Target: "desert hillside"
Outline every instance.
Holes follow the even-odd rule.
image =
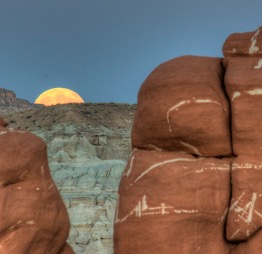
[[[71,123],[88,125],[96,127],[101,126],[111,129],[130,129],[132,126],[134,114],[136,108],[135,104],[100,103],[91,103],[77,104],[71,103],[73,104],[68,104],[51,106],[31,109],[32,108],[24,108],[18,112],[10,110],[10,106],[6,108],[6,112],[2,107],[2,115],[9,124],[10,127],[25,129],[31,131],[35,131],[41,128],[48,130],[54,124]]]

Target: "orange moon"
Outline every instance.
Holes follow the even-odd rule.
[[[39,95],[39,97],[35,100],[35,104],[44,104],[45,106],[49,106],[58,104],[77,103],[84,103],[84,101],[79,94],[71,90],[66,88],[62,88],[58,87],[59,88],[53,88],[46,91]]]

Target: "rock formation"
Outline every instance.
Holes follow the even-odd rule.
[[[13,91],[1,88],[0,89],[0,113],[2,113],[8,111],[12,112],[13,111],[20,111],[24,109],[37,108],[42,107],[39,105],[35,105],[26,100],[22,99],[16,97],[16,95]]]
[[[135,105],[109,103],[101,104],[85,103],[87,104],[79,104],[59,105],[26,111],[22,113],[16,113],[4,116],[8,122],[10,127],[16,128],[27,129],[43,139],[46,143],[48,148],[48,157],[51,174],[68,210],[71,226],[68,242],[76,253],[109,254],[113,254],[113,227],[118,194],[117,194],[119,183],[129,155],[131,151],[130,140],[130,133]]]
[[[1,170],[0,179],[0,184],[1,188],[0,193],[0,230],[1,234],[0,241],[0,253],[25,254],[67,254],[74,253],[71,248],[66,242],[69,232],[69,218],[65,206],[53,181],[50,174],[47,158],[46,145],[41,139],[28,132],[4,127],[6,124],[1,118],[0,123],[0,142],[1,146],[0,159]]]
[[[262,202],[262,161],[261,157],[262,142],[260,135],[262,128],[262,32],[260,27],[256,32],[230,35],[223,47],[224,59],[189,56],[173,59],[157,67],[143,83],[138,96],[138,104],[132,132],[133,151],[123,174],[119,189],[119,197],[115,221],[114,254],[132,253],[141,254],[152,253],[179,254],[199,253],[230,254],[261,254]]]

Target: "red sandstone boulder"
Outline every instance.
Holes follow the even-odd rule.
[[[145,81],[140,90],[138,97],[138,104],[132,131],[132,139],[133,147],[158,150],[168,150],[178,152],[185,152],[202,156],[229,156],[231,153],[231,146],[229,126],[229,109],[227,100],[222,87],[223,73],[223,69],[221,63],[221,59],[204,57],[185,56],[171,60],[161,65],[154,70]]]
[[[232,127],[233,151],[236,155],[262,155],[262,76],[262,63],[260,58],[244,58],[238,57],[228,59],[225,79],[225,83],[228,96],[231,103],[232,119]]]
[[[238,241],[242,240],[246,241],[255,233],[262,228],[262,196],[261,192],[262,188],[262,170],[261,157],[244,156],[240,156],[234,160],[232,166],[232,194],[231,203],[227,220],[227,239],[230,241]]]
[[[0,127],[0,142],[1,146],[0,157],[0,221],[0,235],[0,254],[8,254],[69,254],[73,253],[72,249],[67,245],[66,241],[69,231],[69,221],[66,209],[55,185],[50,175],[47,159],[46,146],[41,139],[27,132]]]
[[[144,82],[139,93],[137,110],[132,132],[132,139],[134,150],[129,160],[119,188],[119,201],[115,225],[115,254],[129,253],[144,254],[151,253],[180,254],[199,253],[230,254],[260,254],[262,246],[262,163],[261,159],[262,147],[262,27],[253,33],[231,35],[224,44],[223,51],[226,57],[223,63],[226,70],[225,80],[226,92],[223,88],[223,70],[221,66],[221,59],[189,56],[171,60],[157,67]],[[230,156],[232,148],[237,158],[226,159],[206,158],[212,156]],[[229,125],[229,109],[227,99],[231,105],[231,129]],[[254,56],[252,57],[234,57],[230,56]]]
[[[256,31],[252,32],[240,33],[235,33],[230,35],[226,40],[223,46],[222,50],[225,57],[240,56],[262,56],[262,27],[259,27]]]
[[[231,248],[224,238],[224,230],[230,195],[230,161],[212,158],[196,158],[189,155],[166,152],[135,150],[132,155],[126,168],[119,189],[119,198],[115,226],[115,243],[114,254],[157,254],[161,253],[170,254],[204,253],[227,254]]]
[[[235,243],[231,248],[231,254],[261,254],[262,244],[262,240],[261,242],[262,236],[262,231],[260,230],[251,238],[247,241],[243,242],[238,242],[238,244]],[[219,252],[218,254],[220,254]]]

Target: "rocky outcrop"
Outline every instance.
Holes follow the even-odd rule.
[[[262,130],[262,122],[260,117],[262,106],[262,68],[257,68],[261,59],[257,57],[237,57],[235,58],[231,57],[226,60],[227,69],[226,70],[225,81],[226,89],[230,100],[232,113],[232,129],[233,149],[234,155],[258,155],[262,154],[262,138],[260,134]]]
[[[53,178],[62,196],[68,210],[71,226],[70,236],[68,241],[76,253],[90,253],[98,254],[102,253],[109,254],[113,254],[113,228],[116,204],[118,199],[117,192],[122,173],[126,163],[118,160],[108,160],[102,161],[98,160],[94,162],[84,163],[51,163],[50,165]]]
[[[252,33],[232,35],[227,39],[223,47],[225,74],[220,59],[204,58],[188,56],[171,60],[157,67],[144,82],[139,93],[137,111],[132,132],[133,151],[123,174],[119,189],[119,198],[115,223],[114,246],[114,254],[126,253],[153,254],[162,252],[166,254],[186,253],[243,254],[261,254],[262,203],[261,166],[261,149],[262,145],[260,137],[261,130],[262,60],[258,57],[261,53],[261,34],[259,29]]]
[[[225,65],[227,69],[225,80],[226,89],[231,101],[232,113],[232,143],[233,151],[237,158],[233,160],[231,177],[232,179],[232,188],[231,209],[229,210],[226,230],[227,238],[234,241],[248,241],[247,247],[243,244],[238,248],[245,249],[250,253],[259,253],[258,249],[259,233],[262,227],[262,220],[261,211],[262,207],[261,192],[262,188],[261,181],[261,154],[262,142],[260,135],[262,128],[262,123],[261,112],[262,106],[261,102],[262,96],[262,61],[261,59],[262,55],[261,46],[262,48],[261,26],[257,31],[250,33],[240,34],[239,39],[243,41],[244,47],[247,38],[251,37],[250,41],[249,54],[245,54],[231,55],[226,54]],[[239,43],[229,38],[225,43],[224,48],[228,45],[237,48]],[[246,50],[243,46],[242,51]]]
[[[119,104],[110,103],[108,104],[78,104],[60,105],[33,110],[26,111],[22,114],[14,114],[7,116],[9,126],[23,129],[25,128],[30,130],[46,142],[48,149],[48,158],[52,176],[66,205],[69,215],[71,226],[70,234],[68,241],[76,253],[109,254],[113,254],[113,228],[116,204],[118,197],[117,193],[119,183],[129,155],[131,151],[130,138],[130,128],[132,122],[135,105]]]
[[[1,120],[0,133],[0,143],[2,147],[0,154],[0,163],[1,167],[0,182],[1,189],[0,192],[0,230],[1,234],[0,241],[0,253],[27,254],[43,254],[47,253],[54,254],[67,254],[74,253],[71,248],[66,242],[69,232],[69,220],[67,212],[56,186],[51,177],[49,169],[45,144],[42,140],[26,131],[5,128],[5,122]]]
[[[13,91],[1,88],[0,89],[0,113],[12,112],[16,112],[20,111],[24,109],[36,108],[38,108],[42,106],[37,106],[33,104],[26,100],[17,98],[15,93]]]
[[[48,155],[52,176],[66,205],[69,214],[71,225],[70,235],[68,241],[77,254],[85,253],[100,254],[100,253],[113,254],[113,228],[116,204],[118,198],[117,193],[120,180],[130,152],[130,133],[126,131],[115,132],[102,126],[98,127],[84,126],[80,124],[70,123],[52,125],[49,130],[43,130],[35,131],[35,133],[46,141],[48,146]]]
[[[259,27],[256,31],[243,33],[235,33],[230,35],[226,40],[223,46],[222,50],[225,57],[246,56],[252,56],[250,57],[258,56],[262,56],[262,27]]]
[[[228,253],[229,248],[227,244],[224,240],[223,232],[230,195],[230,160],[224,160],[212,158],[196,158],[192,155],[170,152],[149,151],[136,149],[132,154],[121,181],[115,228],[115,246],[114,253],[135,253],[139,254],[143,253],[198,253]]]
[[[231,155],[230,133],[228,128],[229,122],[229,106],[221,85],[223,77],[222,59],[214,58],[185,56],[168,61],[156,68],[143,84],[139,92],[138,99],[138,109],[135,116],[132,132],[132,142],[134,147],[149,149],[166,150],[191,153],[196,155],[209,156],[227,156]]]

